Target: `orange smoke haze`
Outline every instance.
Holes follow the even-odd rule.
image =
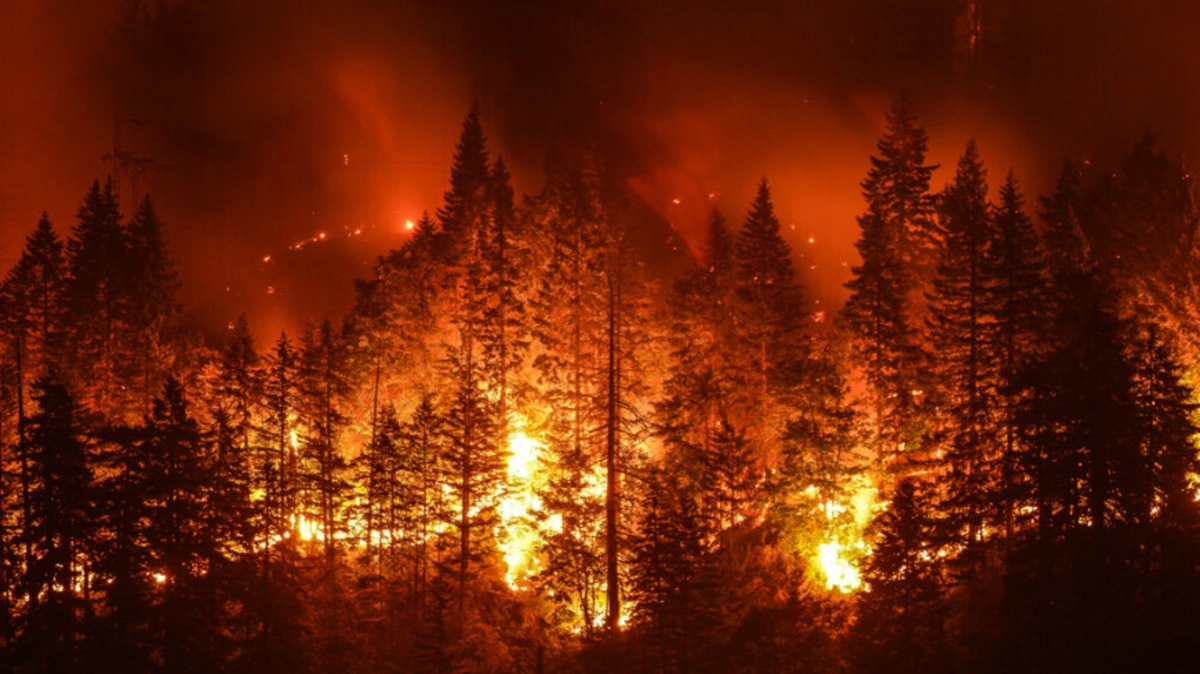
[[[1004,38],[1027,49],[1024,64],[978,75],[964,69],[952,15],[903,2],[860,0],[822,3],[615,2],[611,3],[434,3],[153,0],[64,3],[48,0],[0,0],[0,264],[10,265],[43,208],[65,234],[88,184],[109,170],[100,157],[114,148],[114,118],[120,119],[122,149],[158,162],[139,189],[150,187],[163,214],[184,282],[188,320],[213,333],[247,310],[260,336],[346,311],[353,296],[352,279],[367,274],[375,258],[407,237],[405,223],[438,208],[463,114],[478,99],[493,151],[505,154],[520,194],[537,191],[547,150],[589,138],[637,198],[628,215],[646,235],[647,253],[670,270],[698,249],[708,211],[715,204],[736,227],[760,175],[768,177],[804,282],[822,308],[840,304],[854,253],[860,186],[889,102],[907,87],[930,134],[930,160],[943,164],[933,183],[943,185],[968,138],[977,138],[994,185],[1012,167],[1032,197],[1048,188],[1064,154],[1110,161],[1149,125],[1172,152],[1200,146],[1195,88],[1184,85],[1200,76],[1200,48],[1187,32],[1200,10],[1178,3],[1151,12],[1116,0],[996,4],[1028,8]],[[296,246],[325,232],[319,244]]]

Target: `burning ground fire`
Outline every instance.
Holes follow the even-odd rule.
[[[541,456],[544,444],[529,435],[528,422],[524,416],[514,413],[510,421],[507,449],[509,454],[507,463],[508,493],[499,503],[500,522],[497,534],[507,567],[506,582],[514,590],[526,589],[526,582],[539,571],[540,564],[536,554],[536,549],[542,533],[534,519],[534,513],[541,509],[541,501],[536,492],[542,469]]]

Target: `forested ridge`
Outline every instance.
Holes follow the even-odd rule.
[[[1195,378],[1200,364],[1196,190],[1186,166],[1144,135],[1116,167],[1066,162],[1050,196],[1027,198],[1016,175],[987,167],[972,141],[954,167],[927,164],[928,138],[909,99],[898,98],[863,179],[858,254],[841,312],[815,312],[763,178],[745,215],[711,212],[698,258],[681,278],[663,278],[624,217],[630,196],[595,146],[552,150],[540,191],[518,201],[503,159],[490,150],[475,108],[466,116],[443,203],[357,283],[354,308],[296,334],[258,335],[243,316],[218,344],[182,327],[178,280],[165,227],[148,197],[125,218],[111,182],[94,182],[68,231],[42,217],[0,289],[0,661],[11,672],[945,672],[1200,671],[1200,517]]]

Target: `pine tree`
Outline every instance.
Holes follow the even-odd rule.
[[[261,394],[261,383],[258,376],[259,358],[254,346],[252,334],[245,314],[240,314],[220,356],[219,368],[214,388],[214,396],[217,408],[224,412],[229,429],[243,458],[248,460],[251,452],[255,420],[255,409]]]
[[[146,547],[151,556],[151,569],[158,596],[154,613],[154,632],[163,672],[204,672],[221,666],[227,649],[223,632],[223,605],[214,585],[215,563],[222,559],[222,527],[213,527],[210,512],[216,504],[211,497],[216,457],[197,420],[191,416],[182,386],[174,377],[168,375],[161,396],[155,398],[144,428],[145,479],[140,490],[147,509]]]
[[[294,434],[293,423],[299,403],[299,366],[291,341],[282,332],[267,360],[262,378],[266,416],[263,427],[263,446],[264,504],[267,511],[265,541],[277,537],[289,537],[294,531],[297,454],[297,439]],[[263,546],[269,556],[270,544]]]
[[[486,141],[479,118],[479,107],[474,103],[463,123],[463,130],[456,146],[451,169],[450,188],[444,195],[445,206],[437,212],[446,251],[452,251],[450,260],[454,261],[471,238],[479,235],[486,217],[486,198],[490,182],[489,159]]]
[[[987,343],[994,312],[989,302],[991,280],[985,260],[992,235],[985,171],[972,140],[960,160],[954,181],[943,191],[939,206],[945,240],[933,293],[929,298],[931,346],[934,350],[942,401],[949,423],[946,456],[949,478],[943,508],[947,516],[948,535],[970,547],[985,540],[984,527],[998,524],[990,508],[998,474],[994,467],[1000,457],[992,396],[997,367]]]
[[[445,457],[446,429],[445,419],[438,412],[434,398],[428,395],[423,397],[410,419],[401,429],[400,441],[407,459],[399,465],[403,485],[410,494],[412,510],[411,530],[416,538],[413,554],[413,567],[414,606],[419,620],[423,614],[429,577],[432,543],[436,543],[435,536],[437,523],[448,518],[447,505],[441,488]]]
[[[704,503],[717,531],[728,529],[738,524],[751,515],[756,499],[755,493],[761,481],[757,463],[743,431],[735,428],[727,422],[720,421],[710,447],[703,457],[704,474],[702,481]]]
[[[649,632],[646,636],[657,670],[662,672],[691,671],[698,667],[704,624],[704,583],[707,551],[701,537],[704,529],[693,496],[670,482],[670,478],[659,469],[653,469],[647,479],[632,553],[630,594],[634,605],[633,620]]]
[[[734,285],[734,241],[720,212],[714,209],[709,217],[704,256],[687,275],[678,281],[668,301],[670,309],[667,338],[670,350],[669,370],[655,412],[656,431],[666,445],[673,471],[695,486],[702,478],[704,456],[709,453],[723,420],[741,428],[751,423],[750,414],[753,405],[746,395],[754,388],[747,383],[746,368],[739,367],[740,334],[737,298]]]
[[[489,389],[496,391],[500,421],[507,427],[514,389],[519,383],[515,376],[528,349],[529,339],[522,282],[529,259],[529,251],[523,238],[522,223],[515,210],[510,176],[502,157],[498,157],[491,170],[487,194],[489,211],[487,237],[487,274],[485,290],[489,298],[483,311],[482,348],[489,380]]]
[[[909,673],[925,672],[936,668],[947,647],[944,622],[945,608],[941,578],[932,554],[934,534],[926,500],[912,479],[904,479],[897,485],[888,508],[875,520],[876,541],[863,575],[871,590],[861,596],[853,636],[854,658],[862,671]]]
[[[264,417],[257,461],[260,467],[262,497],[260,501],[262,527],[258,569],[261,576],[257,583],[252,611],[258,621],[257,640],[244,655],[249,666],[270,672],[299,670],[308,660],[311,633],[307,625],[306,606],[302,599],[302,583],[298,542],[301,533],[297,516],[298,444],[293,424],[299,405],[299,365],[292,343],[282,332],[265,362],[262,374]]]
[[[78,213],[78,221],[67,244],[70,280],[67,287],[68,320],[71,326],[69,341],[71,347],[70,374],[82,387],[84,405],[109,418],[119,418],[125,402],[121,387],[130,380],[129,366],[121,350],[129,329],[128,278],[123,262],[128,258],[129,247],[111,180],[101,187],[99,181],[94,183]]]
[[[1012,535],[1014,526],[1013,486],[1015,482],[1018,445],[1016,414],[1021,402],[1020,376],[1045,353],[1050,316],[1049,304],[1051,296],[1050,279],[1041,242],[1031,220],[1023,211],[1024,200],[1011,170],[1000,192],[1000,203],[993,209],[991,235],[984,257],[986,271],[989,312],[993,322],[989,325],[988,344],[989,357],[997,369],[993,393],[997,401],[1003,449],[1001,465],[997,475],[1003,506],[1004,529],[1006,538]]]
[[[1042,209],[1040,214],[1045,226],[1045,243],[1048,266],[1057,284],[1062,286],[1068,278],[1089,266],[1091,256],[1090,246],[1079,221],[1079,212],[1083,197],[1080,190],[1080,176],[1075,166],[1068,160],[1064,160],[1064,165],[1057,181],[1055,191],[1051,196],[1040,199]]]
[[[339,435],[347,421],[341,407],[350,387],[343,373],[346,360],[344,348],[327,318],[317,330],[307,330],[302,339],[298,377],[299,388],[298,407],[300,425],[305,429],[301,443],[299,473],[303,491],[302,508],[315,514],[322,540],[326,564],[332,564],[338,552],[338,537],[341,526],[343,501],[348,487],[344,474],[347,466],[339,444]]]
[[[770,401],[789,390],[793,383],[786,380],[806,354],[803,300],[793,270],[790,247],[779,233],[780,224],[775,214],[767,181],[764,177],[759,185],[747,219],[737,236],[735,255],[737,293],[742,301],[745,350],[752,355],[758,381],[757,392],[759,398],[757,430],[761,435],[772,413]]]
[[[159,388],[159,380],[169,365],[169,325],[178,309],[175,298],[179,286],[173,261],[167,251],[162,224],[148,194],[137,210],[128,227],[127,241],[128,251],[127,276],[129,303],[129,319],[133,334],[132,354],[135,364],[137,383],[142,392],[148,409],[149,402]]]
[[[92,473],[87,460],[88,449],[80,411],[64,384],[51,374],[41,378],[34,385],[34,402],[38,411],[29,418],[24,450],[34,478],[30,493],[30,517],[21,533],[22,543],[27,541],[33,553],[20,587],[30,600],[21,616],[22,634],[16,648],[16,659],[21,667],[41,671],[71,671],[80,665],[81,618],[84,611],[81,589],[86,582],[84,562],[92,536],[91,503]]]
[[[497,521],[495,506],[505,486],[504,474],[506,463],[497,435],[494,406],[484,394],[471,364],[461,359],[467,356],[453,354],[448,364],[449,374],[457,389],[446,417],[447,436],[443,481],[447,486],[453,508],[449,524],[457,530],[458,546],[453,556],[456,567],[452,573],[458,584],[458,608],[461,617],[465,609],[467,586],[473,577],[473,572],[494,544],[491,533]]]
[[[934,253],[940,240],[928,183],[937,166],[924,164],[928,138],[903,94],[888,114],[888,130],[878,143],[879,156],[871,157],[872,166],[862,186],[868,209],[858,220],[862,233],[857,245],[862,264],[852,267],[853,278],[846,284],[851,293],[842,313],[857,337],[866,375],[872,391],[878,451],[886,462],[920,439],[919,417],[922,365],[918,342],[924,309],[919,305],[922,290],[932,272]]]
[[[67,271],[63,245],[44,212],[34,231],[27,237],[25,249],[17,263],[10,271],[0,289],[0,300],[3,311],[3,326],[12,350],[18,382],[18,423],[23,423],[26,382],[35,381],[58,361],[63,345],[64,318]]]
[[[154,552],[150,547],[149,524],[151,511],[146,492],[150,486],[149,464],[152,452],[147,443],[145,428],[122,426],[105,430],[95,453],[101,477],[95,486],[94,517],[99,533],[92,565],[98,578],[97,588],[103,591],[103,612],[88,634],[89,651],[88,660],[93,667],[110,668],[122,665],[135,672],[149,672],[152,667],[150,655],[153,640],[150,634],[153,597]]]
[[[855,554],[849,543],[859,537],[853,498],[865,485],[868,457],[863,450],[865,443],[864,415],[857,407],[851,394],[848,374],[851,346],[836,333],[820,340],[809,363],[798,406],[788,421],[782,444],[780,461],[767,484],[771,512],[787,541],[785,547],[796,546],[809,554],[817,554],[821,544],[836,544],[850,554]]]
[[[541,388],[538,404],[548,411],[544,434],[551,477],[541,497],[547,509],[543,516],[561,518],[562,530],[548,537],[544,545],[547,565],[541,581],[556,591],[556,601],[576,601],[582,629],[591,635],[600,585],[597,563],[602,559],[604,502],[597,490],[584,487],[599,479],[605,420],[603,365],[608,294],[604,276],[607,225],[598,166],[588,159],[552,167],[545,186],[534,205],[534,240],[540,244],[536,252],[539,270],[530,305],[537,354],[532,362]]]
[[[29,387],[53,368],[60,359],[66,325],[64,319],[67,273],[63,246],[44,212],[34,232],[29,235],[21,257],[0,286],[0,324],[6,345],[11,353],[11,380],[15,389],[16,443],[19,462],[18,469],[20,520],[23,524],[32,521],[30,493],[33,475],[24,447],[26,421],[28,416],[27,401]],[[24,566],[29,567],[32,552],[27,542],[21,553]],[[8,467],[0,460],[0,480],[7,476]]]

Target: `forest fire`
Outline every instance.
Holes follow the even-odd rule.
[[[528,589],[528,582],[540,569],[537,549],[543,534],[535,515],[543,509],[538,493],[544,482],[542,475],[544,468],[541,463],[542,443],[527,434],[527,421],[521,414],[513,414],[509,422],[506,492],[499,504],[500,522],[497,534],[507,569],[505,581],[512,590]]]
[[[352,0],[343,3],[105,0],[77,9],[37,0],[1,14],[0,250],[16,253],[0,285],[0,671],[18,673],[243,674],[793,673],[1200,672],[1200,209],[1190,155],[1196,104],[1163,93],[1196,79],[1187,10],[997,1],[752,3],[539,3],[418,3]],[[1114,39],[1156,67],[1116,61]],[[1167,118],[1163,143],[1138,128]]]

